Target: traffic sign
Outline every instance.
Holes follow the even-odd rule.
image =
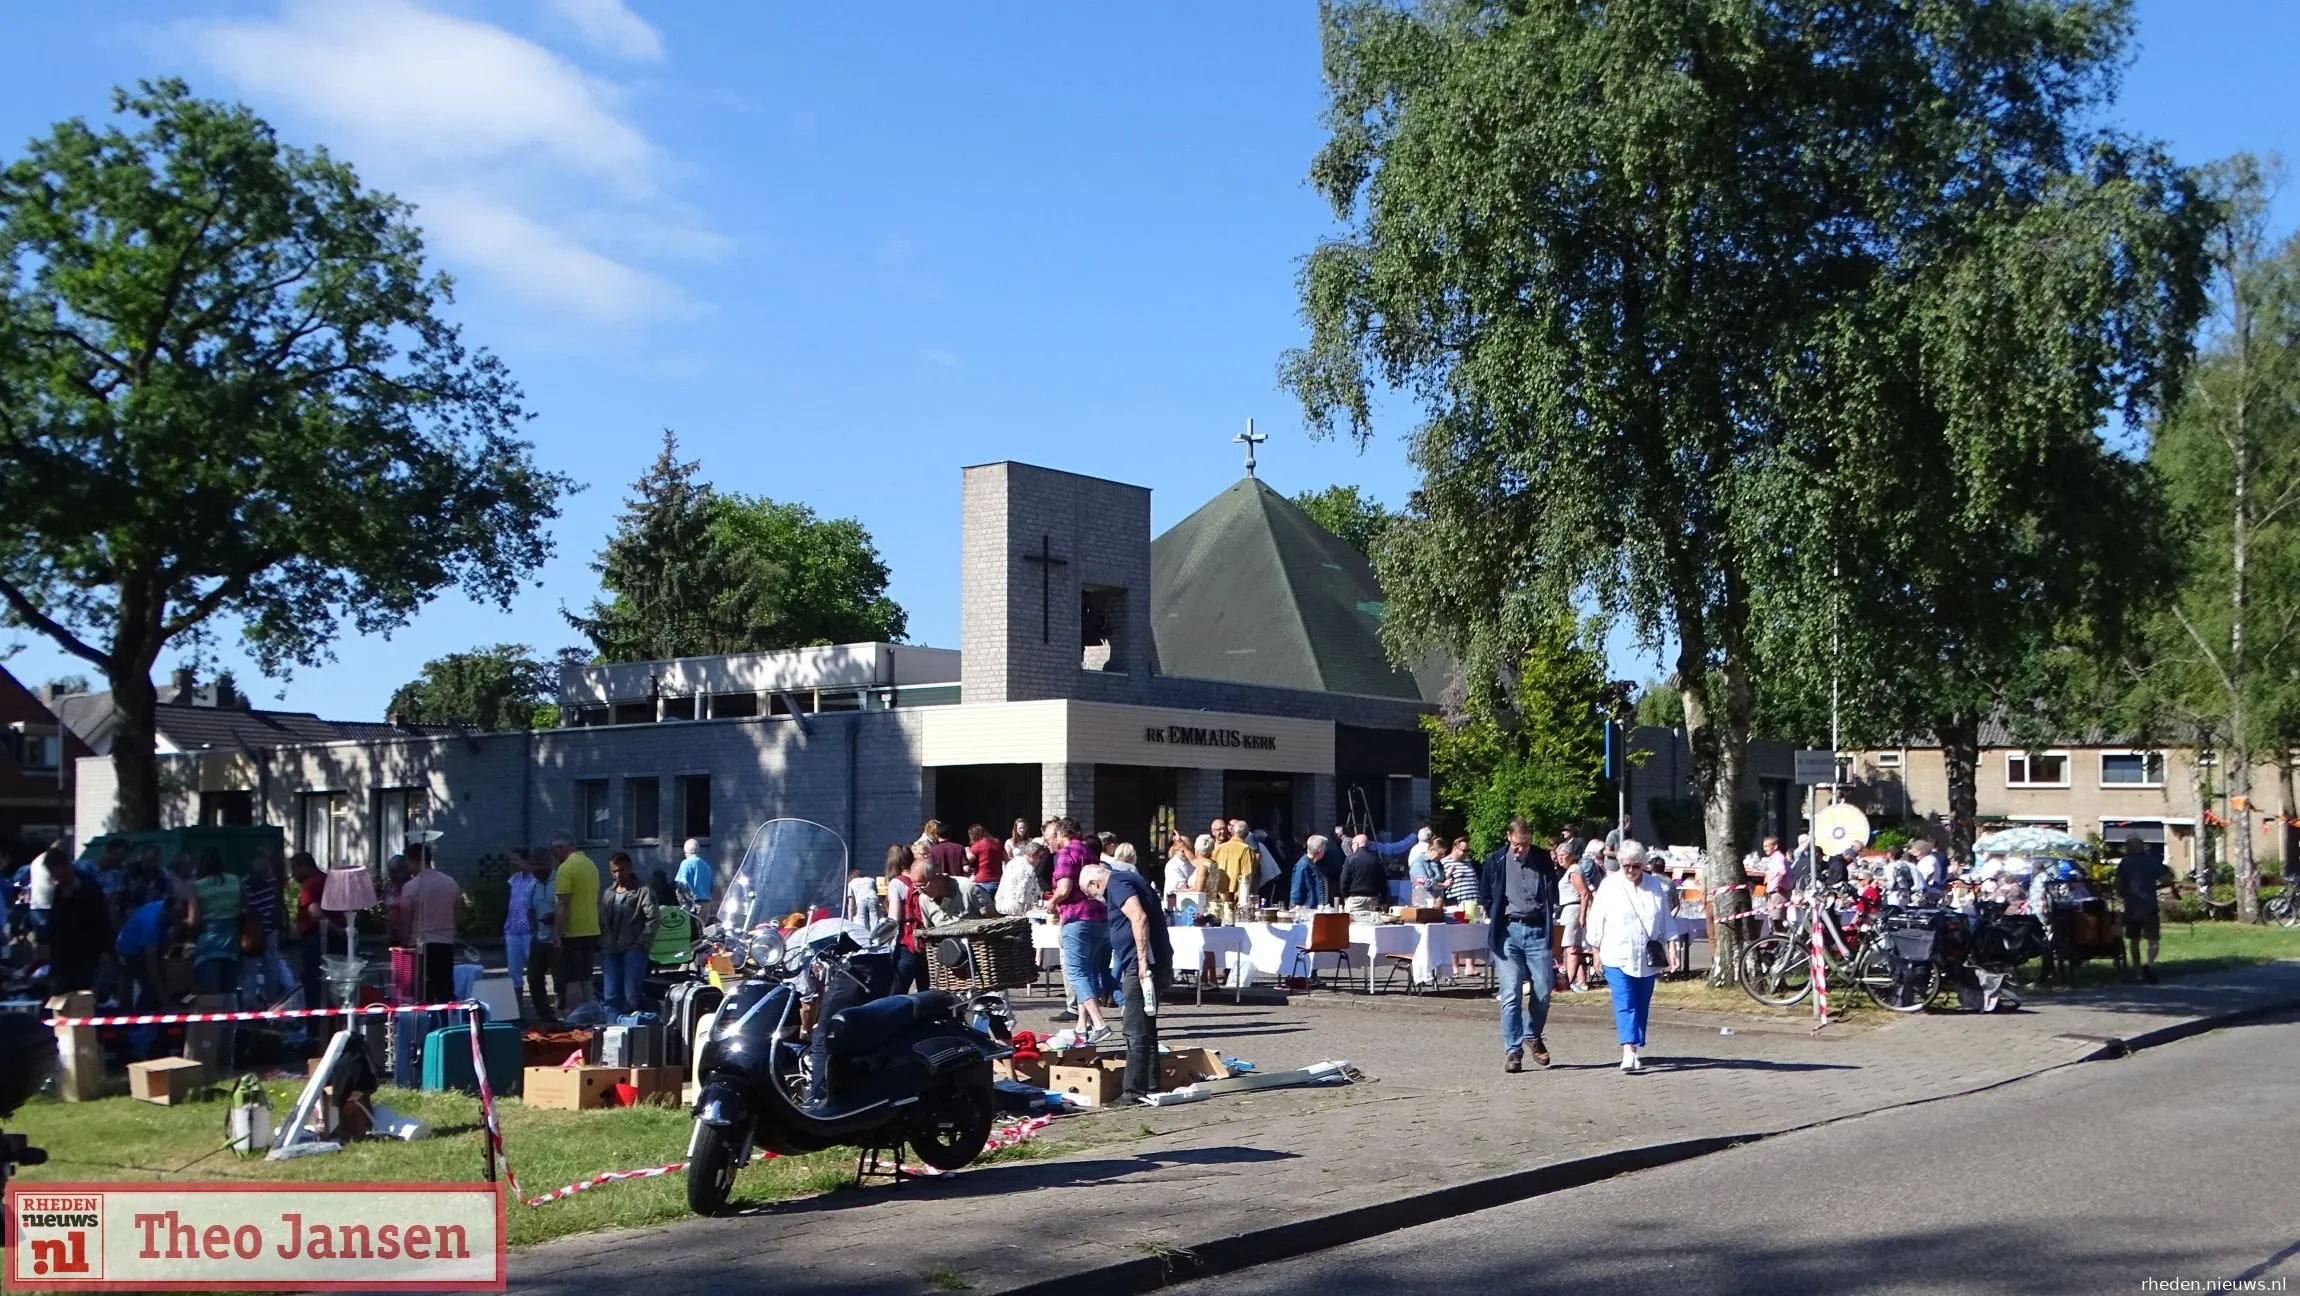
[[[1837,762],[1836,753],[1826,750],[1799,750],[1794,753],[1795,783],[1806,786],[1833,786],[1837,780]]]

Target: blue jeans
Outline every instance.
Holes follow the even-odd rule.
[[[1060,935],[1064,974],[1076,999],[1082,1001],[1091,998],[1103,1003],[1112,1002],[1116,984],[1111,969],[1111,951],[1107,923],[1075,920],[1062,925]]]
[[[1645,1046],[1647,1025],[1656,976],[1632,977],[1615,968],[1607,967],[1603,969],[1609,989],[1617,1025],[1618,1043],[1641,1048]]]
[[[1548,928],[1513,921],[1507,925],[1495,965],[1501,997],[1501,1030],[1505,1052],[1520,1052],[1528,1040],[1538,1040],[1544,1032],[1555,977]],[[1530,1011],[1522,1003],[1521,988],[1530,982],[1532,993]]]
[[[525,984],[525,973],[532,947],[532,931],[517,933],[506,932],[504,936],[507,977],[511,984],[515,1008],[519,1005],[522,988]]]
[[[601,953],[603,991],[602,995],[607,1005],[616,1011],[626,1013],[637,1011],[643,988],[647,951],[643,946],[627,950]]]

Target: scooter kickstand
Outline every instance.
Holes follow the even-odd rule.
[[[897,1186],[919,1177],[906,1171],[902,1163],[903,1141],[897,1138],[889,1147],[862,1147],[858,1156],[856,1180],[859,1187],[874,1176],[886,1178]],[[885,1169],[878,1155],[884,1151],[891,1160],[892,1170]]]

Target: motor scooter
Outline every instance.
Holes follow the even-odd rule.
[[[1012,1051],[962,1018],[959,998],[939,989],[893,996],[892,923],[871,932],[833,918],[814,922],[785,936],[776,928],[783,911],[805,914],[813,897],[835,900],[845,874],[845,845],[829,829],[799,820],[776,820],[757,834],[722,908],[719,927],[731,937],[748,932],[738,984],[727,993],[701,1051],[695,1121],[687,1156],[688,1201],[695,1213],[709,1215],[725,1209],[736,1172],[759,1148],[790,1156],[842,1145],[899,1152],[906,1144],[926,1165],[949,1172],[969,1164],[984,1151],[996,1112],[991,1063]],[[802,1030],[802,1004],[811,997],[820,1030]]]

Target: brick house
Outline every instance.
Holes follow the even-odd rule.
[[[1983,724],[1976,773],[1977,811],[1982,829],[2020,824],[2051,826],[2081,837],[2097,835],[2114,845],[2130,834],[2164,847],[2168,862],[2193,864],[2200,811],[2223,823],[2232,820],[2224,791],[2206,807],[2196,805],[2193,749],[2150,747],[2098,738],[2031,751],[2020,746],[2002,723]],[[1938,826],[1947,818],[1948,790],[1943,752],[1935,745],[1849,750],[1851,786],[1846,795],[1881,823],[1920,819]],[[2288,858],[2296,833],[2285,821],[2294,811],[2280,793],[2276,766],[2262,763],[2253,770],[2255,851],[2262,858]],[[2215,856],[2225,863],[2225,846]]]
[[[76,761],[93,753],[56,716],[42,696],[26,688],[4,668],[0,668],[0,853],[11,870],[54,841],[69,836],[73,824]]]

